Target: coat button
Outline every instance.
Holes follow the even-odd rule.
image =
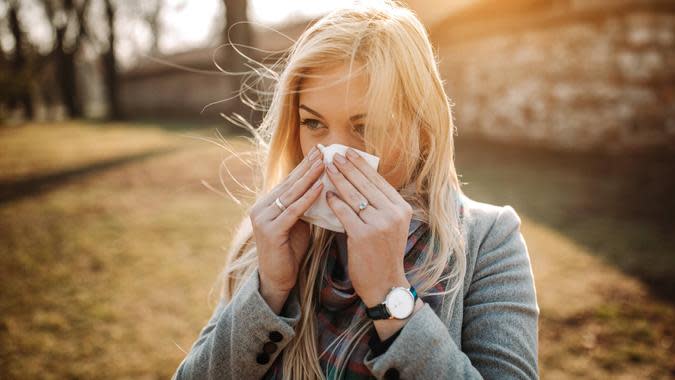
[[[265,352],[261,352],[260,354],[259,352],[256,358],[257,363],[261,364],[265,364],[269,362],[270,358],[268,353]]]
[[[398,380],[400,377],[399,372],[397,369],[393,368],[389,368],[385,373],[384,375],[384,379],[389,380]]]
[[[280,332],[276,331],[271,331],[269,334],[269,339],[273,342],[279,342],[283,340],[283,336]]]
[[[263,346],[263,352],[270,354],[274,353],[277,349],[277,345],[275,343],[271,342],[266,342]]]

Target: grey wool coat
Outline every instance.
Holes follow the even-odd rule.
[[[461,294],[452,305],[444,302],[440,316],[427,304],[410,317],[399,335],[385,352],[376,357],[370,350],[363,362],[377,379],[530,379],[538,378],[538,328],[539,308],[536,300],[535,287],[527,245],[520,230],[521,219],[511,205],[500,206],[476,201],[462,195],[464,206],[464,234],[466,241],[467,269]],[[291,293],[280,315],[275,314],[259,293],[259,274],[256,268],[228,303],[220,302],[188,353],[173,375],[172,380],[197,379],[260,379],[289,342],[295,335],[294,327],[299,322],[301,314],[297,292]],[[268,342],[274,342],[278,348],[269,354],[269,361],[258,360],[264,345],[271,346]],[[451,318],[447,318],[449,307],[453,308]]]

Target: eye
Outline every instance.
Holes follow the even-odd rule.
[[[360,135],[362,136],[364,135],[365,125],[363,124],[358,124],[354,126],[354,130]]]
[[[300,124],[300,125],[304,125],[309,128],[307,129],[314,130],[319,129],[319,127],[324,125],[319,121],[320,120],[307,118],[308,119],[301,119]]]

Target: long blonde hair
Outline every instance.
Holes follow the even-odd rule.
[[[435,55],[425,28],[413,12],[395,1],[357,4],[330,12],[307,28],[282,58],[270,67],[260,64],[254,73],[273,80],[273,91],[262,122],[257,129],[233,117],[227,119],[251,130],[264,177],[257,195],[265,194],[282,181],[303,158],[299,140],[298,99],[303,78],[319,75],[329,66],[347,64],[351,74],[365,72],[368,79],[367,92],[367,115],[364,139],[367,152],[379,156],[383,162],[395,162],[403,167],[404,185],[399,190],[406,201],[413,205],[414,217],[429,224],[431,238],[421,263],[406,275],[421,295],[449,295],[450,306],[454,303],[466,270],[464,247],[456,201],[462,192],[454,164],[454,127],[449,100],[444,90]],[[327,352],[319,353],[316,314],[319,292],[324,269],[326,248],[333,236],[333,232],[311,225],[310,230],[310,247],[301,265],[297,286],[302,315],[295,328],[296,334],[284,349],[282,358],[284,379],[306,379],[325,378],[318,358]],[[257,255],[248,213],[236,231],[229,250],[221,279],[220,297],[230,300],[246,277],[257,268]],[[328,349],[344,348],[337,360],[337,379],[343,374],[349,357],[357,343],[373,325],[368,318],[353,321]],[[443,280],[449,281],[446,291],[439,293],[430,292],[434,285]],[[443,275],[449,265],[452,271]]]

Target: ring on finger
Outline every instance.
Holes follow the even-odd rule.
[[[279,197],[277,197],[274,202],[281,210],[283,212],[286,208],[286,206],[281,202]]]
[[[357,214],[359,214],[368,207],[369,204],[367,199],[363,199],[365,200],[360,201],[358,205]]]

